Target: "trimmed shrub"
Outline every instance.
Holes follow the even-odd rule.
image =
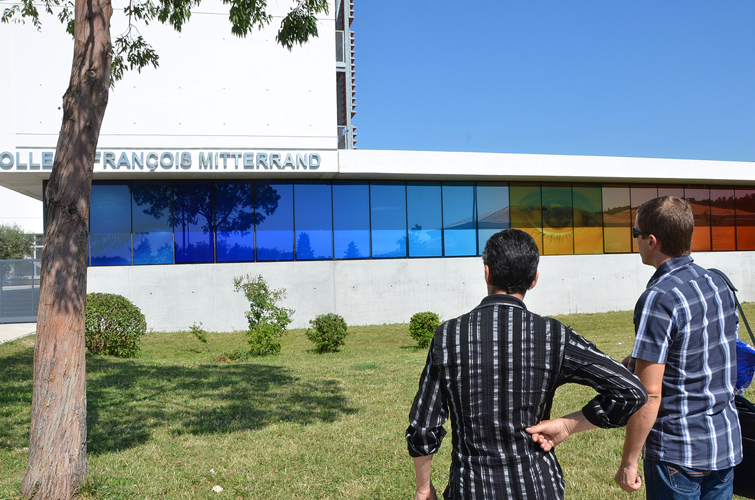
[[[287,331],[287,326],[291,323],[294,310],[276,305],[285,297],[285,289],[271,289],[262,276],[249,275],[234,277],[234,283],[235,291],[242,291],[250,304],[250,310],[245,313],[248,321],[249,329],[247,335],[252,354],[258,355],[279,354],[281,347],[279,339]]]
[[[420,312],[413,315],[409,324],[409,329],[411,337],[416,341],[418,346],[422,348],[428,347],[434,335],[436,329],[440,324],[439,316],[435,313],[431,312]]]
[[[317,353],[338,352],[341,346],[344,345],[344,340],[347,334],[347,325],[344,319],[340,315],[333,313],[318,315],[314,320],[310,320],[310,328],[306,330],[306,335],[309,340],[315,344],[315,350]]]
[[[122,295],[103,293],[89,293],[87,297],[85,316],[85,341],[87,350],[93,354],[101,354],[123,358],[136,357],[140,351],[139,343],[140,337],[146,333],[146,320],[140,309]]]

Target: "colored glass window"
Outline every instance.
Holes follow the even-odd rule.
[[[370,192],[368,184],[355,182],[334,182],[332,187],[333,193],[334,259],[354,259],[370,257]]]
[[[711,251],[711,216],[710,193],[709,188],[685,188],[685,197],[691,206],[695,223],[691,249],[693,252],[698,251]]]
[[[213,184],[200,181],[180,181],[174,183],[174,210],[175,259],[177,263],[197,263],[214,261],[213,197]]]
[[[443,233],[441,197],[441,188],[440,183],[421,184],[417,183],[407,183],[407,209],[409,244],[409,257],[437,257],[442,256],[442,237]]]
[[[476,216],[473,184],[451,183],[443,183],[442,188],[443,220],[444,234],[444,256],[468,256],[477,254]]]
[[[637,209],[646,202],[659,196],[657,186],[632,186],[630,190],[631,204],[631,225],[633,226],[635,222]],[[638,248],[636,240],[637,239],[631,238],[632,248],[632,252],[638,253]]]
[[[574,216],[574,254],[603,254],[603,231],[602,208],[602,194],[600,186],[575,185],[572,189]]]
[[[736,238],[737,250],[755,250],[755,189],[747,188],[735,188],[736,204]]]
[[[272,182],[262,182],[256,181],[255,186],[256,261],[282,261],[293,260],[294,252],[294,238],[293,187],[292,183]]]
[[[711,208],[711,225],[712,247],[712,251],[731,251],[736,250],[736,210],[735,193],[733,188],[710,188]]]
[[[135,265],[146,264],[174,264],[173,203],[173,188],[171,183],[165,182],[133,182],[132,187],[133,261]]]
[[[370,188],[371,220],[372,236],[372,256],[376,258],[407,257],[406,185],[402,183],[371,183]]]
[[[539,184],[519,183],[512,183],[510,186],[510,205],[511,227],[519,229],[526,232],[532,236],[536,243],[541,254],[543,253],[542,207],[541,198],[541,188]]]
[[[215,185],[215,214],[216,236],[216,257],[218,262],[235,262],[254,261],[254,232],[255,214],[253,181],[218,181]]]
[[[294,217],[296,232],[296,260],[333,259],[333,242],[332,191],[331,184],[322,182],[301,182],[294,185],[295,207],[295,213]]]
[[[543,243],[543,255],[562,255],[574,253],[573,208],[572,203],[572,191],[570,186],[544,184],[541,189],[542,197]]]
[[[604,234],[604,253],[627,253],[631,252],[632,246],[631,229],[633,222],[631,219],[630,204],[630,193],[629,186],[613,185],[603,185],[602,190],[603,218]]]
[[[479,183],[476,189],[476,196],[478,227],[478,254],[481,254],[489,238],[494,234],[500,231],[511,227],[509,205],[509,189],[507,184]]]
[[[131,219],[130,215],[131,199],[130,188],[128,184],[120,183],[108,183],[93,183],[90,202],[90,242],[89,257],[91,266],[132,265]]]
[[[665,196],[672,196],[680,198],[684,198],[684,188],[681,186],[658,186],[658,197]]]

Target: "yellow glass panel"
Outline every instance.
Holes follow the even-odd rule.
[[[574,250],[575,254],[603,254],[603,227],[575,227],[574,232]]]
[[[631,250],[631,230],[629,226],[625,227],[604,227],[604,247],[606,253],[629,253]]]
[[[544,256],[542,243],[543,235],[542,230],[539,228],[517,228],[522,231],[531,235],[536,243],[540,254]]]
[[[570,255],[574,253],[574,235],[571,227],[558,229],[548,228],[543,228],[543,237],[544,255]]]

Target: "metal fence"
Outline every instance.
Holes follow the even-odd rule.
[[[24,259],[22,260],[0,260],[0,323],[36,322],[38,309],[41,263],[41,259]]]

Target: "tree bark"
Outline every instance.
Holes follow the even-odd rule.
[[[112,15],[111,0],[75,0],[75,21],[74,52],[70,85],[63,98],[63,120],[50,179],[46,189],[46,222],[33,374],[33,391],[28,465],[21,486],[21,494],[27,498],[60,500],[73,498],[87,474],[86,443],[86,384],[84,324],[85,318],[89,205],[95,152],[108,99],[111,58],[110,20]]]

